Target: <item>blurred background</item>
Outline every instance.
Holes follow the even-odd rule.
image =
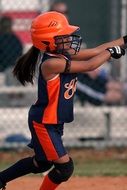
[[[91,48],[108,41],[113,40],[122,36],[127,35],[127,0],[94,0],[80,0],[76,1],[70,0],[59,1],[47,0],[0,0],[0,150],[24,150],[31,139],[27,124],[27,116],[29,108],[36,100],[36,76],[35,79],[35,86],[27,85],[26,87],[22,87],[17,80],[13,77],[12,72],[13,67],[17,58],[28,50],[31,46],[31,40],[29,31],[32,19],[41,13],[51,10],[58,11],[66,15],[70,23],[76,25],[80,26],[83,39],[83,43],[82,48]],[[127,73],[127,56],[125,56],[119,60],[111,60],[96,70],[85,74],[79,75],[79,81],[77,85],[77,90],[75,98],[75,121],[65,127],[63,139],[65,146],[69,149],[82,149],[87,151],[88,149],[99,151],[98,154],[102,154],[102,150],[111,150],[112,153],[117,152],[117,158],[121,155],[126,158],[125,152],[127,144]],[[105,158],[107,154],[103,151],[103,157]]]

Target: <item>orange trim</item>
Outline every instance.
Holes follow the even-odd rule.
[[[61,184],[56,184],[52,181],[49,179],[48,175],[46,175],[41,186],[39,190],[46,190],[51,189],[49,190],[54,190]]]
[[[53,80],[51,80],[47,81],[47,85],[48,99],[49,101],[47,106],[44,112],[43,118],[42,119],[42,123],[48,123],[57,124],[57,112],[58,100],[60,88],[60,78],[59,76]]]
[[[43,124],[35,123],[37,122],[33,121],[33,126],[35,130],[36,134],[43,149],[46,155],[47,159],[52,161],[53,160],[57,160],[59,157],[52,142],[50,137],[47,131],[47,130]]]

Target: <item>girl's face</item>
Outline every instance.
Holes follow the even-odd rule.
[[[57,47],[60,49],[62,49],[64,46],[64,50],[65,48],[67,50],[71,48],[71,37],[69,36],[70,37],[66,37],[59,39],[58,38],[57,45],[58,43]]]
[[[74,54],[75,54],[79,51],[81,43],[81,38],[80,36],[72,35],[68,36],[70,35],[66,36],[68,35],[64,36],[60,36],[56,37],[56,40],[55,41],[57,46],[56,48],[58,52],[63,52],[61,53],[65,52],[69,52],[68,53],[73,55]]]
[[[70,54],[71,56],[71,54],[75,54],[75,51],[72,47],[72,37],[70,36],[64,39],[64,50]]]

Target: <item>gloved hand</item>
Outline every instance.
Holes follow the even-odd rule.
[[[113,47],[108,48],[105,50],[108,50],[110,52],[111,56],[112,57],[116,59],[118,59],[122,56],[125,55],[125,49],[119,46],[115,46]]]

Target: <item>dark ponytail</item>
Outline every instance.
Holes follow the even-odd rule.
[[[40,52],[39,49],[38,49],[33,46],[32,46],[27,53],[20,57],[17,61],[13,71],[14,76],[19,80],[21,84],[25,86],[26,83],[29,82],[33,84],[33,78],[35,74],[36,66],[37,61],[39,53]]]

